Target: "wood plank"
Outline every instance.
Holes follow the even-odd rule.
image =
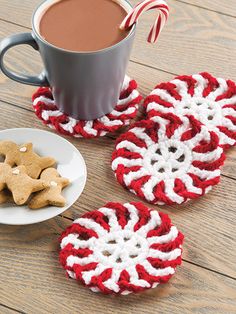
[[[5,0],[1,0],[1,4],[0,17],[1,19],[11,21],[14,23],[22,25],[29,28],[31,27],[31,17],[35,9],[42,1],[38,0],[23,0],[25,1],[17,0],[13,0],[9,1]]]
[[[6,305],[17,306],[27,313],[79,313],[90,314],[94,312],[111,314],[115,313],[123,314],[127,313],[131,314],[138,313],[143,314],[154,313],[221,313],[234,314],[236,309],[235,288],[235,281],[207,271],[190,264],[184,263],[181,269],[179,269],[174,278],[167,284],[151,291],[138,295],[131,295],[121,298],[117,298],[94,294],[87,289],[78,284],[73,280],[66,279],[63,271],[58,264],[58,260],[57,252],[39,252],[36,250],[17,251],[19,259],[24,263],[19,264],[13,256],[13,254],[3,254],[4,258],[0,272],[1,279],[5,281],[2,289],[0,298]]]
[[[24,226],[1,226],[0,232],[1,246],[0,251],[1,257],[0,280],[5,283],[0,287],[0,302],[11,307],[18,308],[27,313],[80,313],[89,314],[93,312],[103,313],[106,305],[106,313],[110,314],[117,313],[123,314],[142,313],[181,313],[235,313],[236,303],[235,295],[236,291],[235,280],[222,276],[188,263],[184,262],[175,275],[169,283],[147,292],[139,295],[131,295],[121,298],[116,298],[94,294],[74,281],[66,278],[63,270],[58,263],[58,246],[57,239],[59,235],[71,222],[66,219],[57,217],[46,222],[38,224],[36,229],[34,225]]]
[[[236,149],[234,148],[230,148],[226,153],[227,158],[225,164],[223,168],[222,173],[227,176],[234,179],[235,181],[236,177],[236,170],[235,172],[236,166]]]
[[[236,251],[233,249],[235,245],[235,210],[236,202],[235,197],[236,181],[228,178],[222,177],[222,182],[207,195],[197,201],[191,202],[182,206],[173,206],[153,207],[171,215],[174,224],[186,235],[185,246],[185,259],[199,265],[236,278],[236,269],[235,265],[236,255]],[[115,180],[110,165],[111,154],[114,148],[114,142],[108,138],[102,138],[95,140],[81,140],[69,139],[81,152],[85,158],[88,169],[88,179],[86,187],[81,197],[71,209],[67,211],[64,215],[73,219],[86,212],[103,206],[106,202],[111,201],[125,202],[130,201],[138,201],[139,199],[121,187]],[[0,129],[15,127],[33,127],[45,129],[37,120],[33,119],[33,113],[1,103],[1,118]],[[96,152],[96,160],[94,157],[94,152]],[[11,241],[13,246],[15,241]]]
[[[8,314],[23,313],[12,309],[0,304],[0,313],[3,314]]]
[[[203,71],[207,71],[216,76],[231,78],[235,80],[236,76],[231,69],[235,63],[236,39],[236,19],[191,6],[175,1],[168,1],[172,9],[172,13],[168,22],[157,44],[151,45],[145,42],[151,22],[150,16],[146,15],[139,25],[132,56],[132,60],[140,62],[164,70],[180,74],[190,74]]]
[[[200,8],[173,0],[168,1],[172,13],[168,22],[159,40],[158,44],[152,45],[146,43],[146,38],[154,17],[155,12],[149,14],[145,14],[139,24],[137,34],[131,59],[166,71],[181,74],[188,74],[203,71],[208,71],[217,76],[222,76],[236,80],[236,74],[232,72],[231,67],[235,65],[236,41],[236,19]],[[29,1],[29,0],[21,2],[18,0],[9,1],[3,0],[0,17],[16,22],[29,27],[33,9],[40,0]],[[19,9],[18,14],[15,14],[15,6]],[[137,0],[132,2],[137,4]]]
[[[219,12],[222,14],[224,14],[236,17],[236,10],[235,1],[233,0],[229,0],[225,1],[217,0],[214,1],[210,0],[175,0],[178,1],[187,3],[191,5],[200,6],[209,10],[211,10]]]
[[[42,2],[39,0],[24,0],[23,2],[19,0],[12,0],[11,2],[6,0],[1,0],[2,8],[0,14],[0,18],[11,21],[23,25],[27,27],[31,27],[31,20],[30,18],[34,9]],[[210,0],[176,0],[176,2],[180,2],[195,6],[199,6],[206,9],[218,12],[224,14],[236,17],[236,8],[234,0],[227,0],[222,4],[222,0],[215,0],[214,2]],[[136,4],[140,0],[132,0],[131,3]],[[16,7],[18,8],[17,12],[20,12],[20,14],[16,14]],[[169,0],[168,2],[172,8],[172,4]],[[21,16],[23,12],[24,16]]]

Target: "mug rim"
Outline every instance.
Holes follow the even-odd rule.
[[[90,55],[103,53],[112,50],[116,48],[127,41],[135,32],[136,28],[136,23],[133,25],[128,35],[120,41],[114,45],[107,47],[103,49],[92,51],[78,51],[68,50],[54,45],[45,40],[38,31],[35,25],[35,17],[38,11],[43,4],[50,0],[43,0],[35,9],[32,16],[31,21],[32,28],[33,32],[40,41],[41,41],[52,48],[68,53],[77,54]],[[130,7],[130,8],[134,8],[133,7],[129,0],[121,0],[126,2]]]

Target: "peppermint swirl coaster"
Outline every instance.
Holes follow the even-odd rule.
[[[225,149],[230,147],[236,145],[236,85],[233,81],[220,78],[216,78],[205,72],[199,74],[188,76],[179,76],[170,82],[158,84],[156,87],[146,99],[144,104],[147,112],[148,118],[151,118],[158,115],[167,118],[171,115],[181,116],[192,115],[211,130],[215,132],[220,137],[220,145]]]
[[[219,183],[220,177],[220,166],[223,165],[225,157],[223,150],[219,145],[219,137],[212,131],[208,131],[208,128],[192,117],[185,117],[176,119],[172,122],[166,125],[166,120],[160,117],[155,117],[155,121],[149,120],[145,120],[138,122],[131,126],[129,130],[118,138],[115,149],[112,155],[112,168],[119,183],[141,198],[153,204],[180,204],[192,199],[200,197],[206,193],[215,185]]]
[[[177,266],[181,264],[182,246],[184,236],[172,224],[170,219],[167,215],[148,208],[141,203],[127,203],[123,205],[119,203],[108,203],[103,207],[85,214],[64,231],[60,239],[60,261],[63,267],[71,278],[78,280],[95,292],[101,292],[107,294],[121,294],[125,295],[134,292],[139,292],[148,289],[153,288],[162,283],[166,283],[174,274]]]
[[[142,98],[137,89],[137,85],[136,81],[132,80],[126,75],[123,85],[119,101],[114,110],[110,113],[98,119],[90,121],[81,120],[77,120],[59,111],[55,103],[50,88],[39,88],[33,96],[32,98],[33,102],[33,107],[37,116],[47,125],[51,128],[57,130],[59,133],[75,137],[94,138],[107,135],[107,133],[116,131],[125,125],[128,125],[130,120],[136,117],[138,106]]]

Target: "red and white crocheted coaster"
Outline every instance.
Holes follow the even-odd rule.
[[[236,85],[233,81],[220,78],[216,78],[205,72],[199,74],[188,76],[179,76],[170,82],[158,84],[156,87],[146,99],[144,105],[145,105],[148,117],[151,118],[157,115],[168,118],[174,115],[181,116],[192,115],[201,122],[218,135],[220,139],[220,144],[225,149],[236,144]]]
[[[36,114],[43,122],[51,128],[56,129],[59,133],[76,137],[93,138],[103,136],[110,132],[114,132],[125,125],[128,125],[130,120],[136,117],[138,106],[142,98],[137,89],[137,85],[136,81],[132,80],[126,75],[123,85],[119,101],[114,110],[110,113],[98,119],[90,121],[81,120],[77,120],[59,111],[55,103],[50,88],[39,88],[33,96],[32,98],[33,102],[33,106]]]
[[[220,167],[223,163],[225,158],[222,147],[219,146],[219,137],[212,131],[208,131],[207,127],[203,125],[197,120],[191,117],[176,118],[174,122],[169,123],[164,119],[160,117],[155,117],[155,121],[149,120],[145,120],[138,122],[131,126],[127,132],[119,137],[116,143],[116,148],[112,155],[112,168],[119,183],[135,194],[149,202],[155,204],[180,204],[190,199],[197,198],[208,192],[212,186],[218,184],[220,177]]]
[[[103,207],[88,213],[76,220],[62,235],[60,239],[60,262],[71,278],[78,280],[95,292],[102,292],[106,294],[128,294],[132,292],[138,292],[155,287],[159,284],[167,282],[174,275],[177,265],[181,264],[183,236],[171,222],[167,215],[148,208],[141,203],[127,203],[123,205],[119,203],[108,203]]]

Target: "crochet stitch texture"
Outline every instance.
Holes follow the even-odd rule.
[[[169,82],[158,84],[151,93],[145,100],[144,104],[146,108],[147,116],[151,119],[156,116],[160,116],[166,119],[173,119],[177,116],[193,115],[198,120],[209,128],[209,130],[214,131],[219,137],[221,146],[226,149],[236,144],[236,85],[233,81],[220,78],[216,78],[206,72],[189,76],[186,75],[179,76]]]
[[[106,294],[128,294],[132,292],[139,292],[149,288],[153,288],[160,284],[168,281],[174,274],[177,266],[181,264],[183,236],[171,222],[170,218],[167,215],[148,208],[141,203],[128,203],[124,204],[116,203],[108,203],[103,207],[85,214],[64,231],[60,239],[61,252],[60,253],[60,262],[71,278],[78,280],[95,292],[102,292]]]
[[[37,116],[43,121],[43,123],[56,130],[62,134],[76,137],[93,138],[103,136],[110,132],[114,132],[125,125],[128,125],[130,120],[136,117],[138,106],[142,98],[137,89],[137,85],[136,81],[132,80],[126,75],[123,85],[119,101],[116,107],[112,112],[98,119],[90,121],[78,120],[74,119],[59,111],[55,103],[50,88],[39,88],[32,97],[33,103],[33,107]]]
[[[220,167],[223,165],[225,157],[223,150],[219,145],[219,139],[215,132],[211,131],[192,116],[183,118],[177,117],[171,122],[157,115],[153,120],[146,120],[140,121],[132,125],[128,131],[120,136],[117,141],[115,150],[112,155],[112,168],[119,183],[141,198],[153,204],[179,204],[203,195],[209,191],[213,186],[219,183],[220,177]]]

